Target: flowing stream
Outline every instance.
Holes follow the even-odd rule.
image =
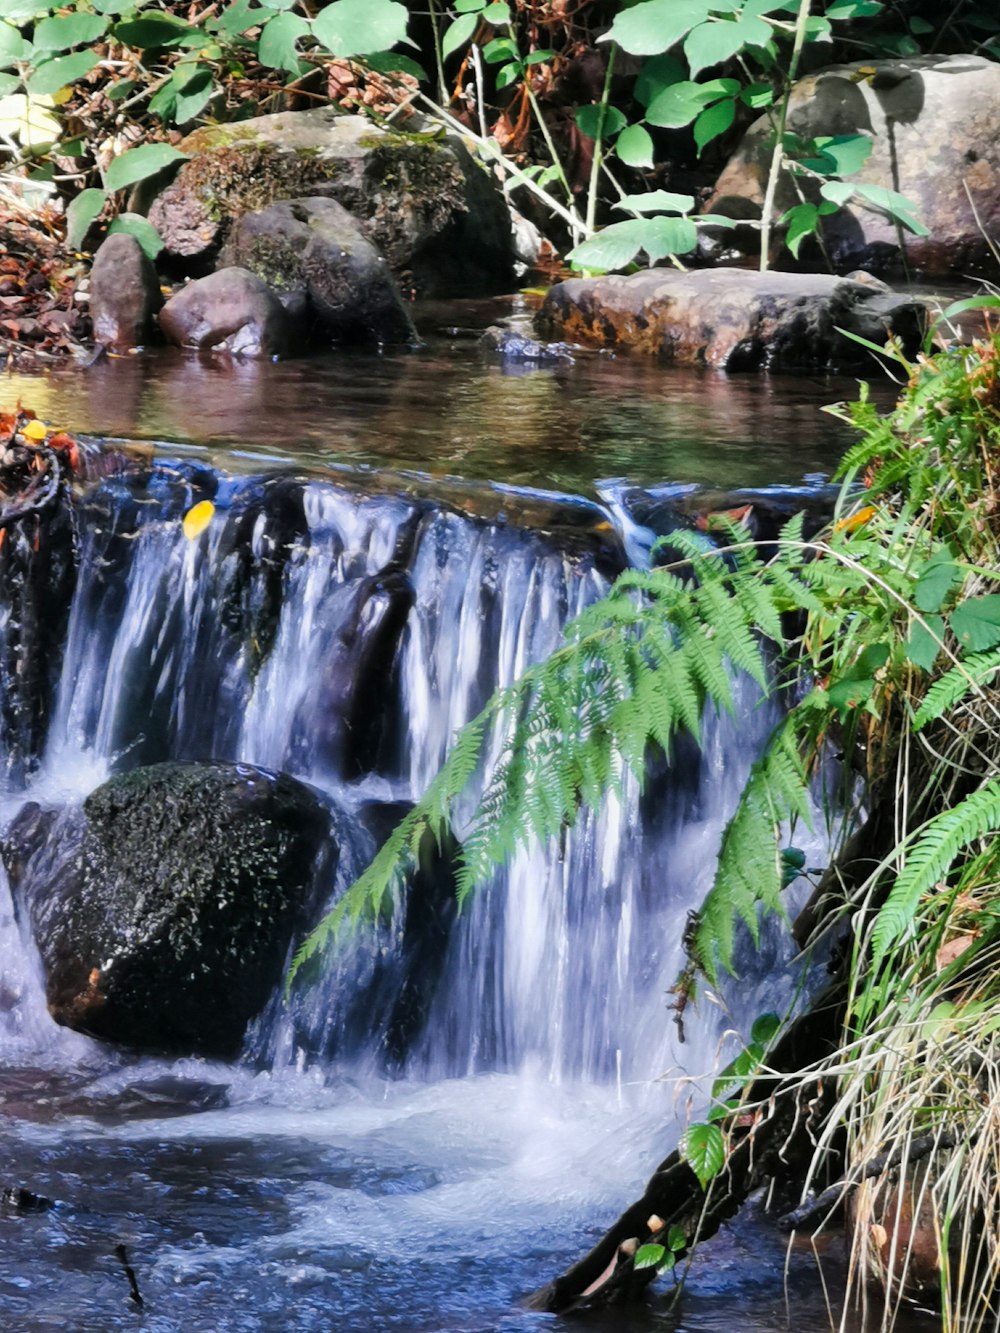
[[[683,745],[642,794],[631,784],[557,848],[521,853],[424,952],[420,1012],[401,1013],[384,999],[400,960],[386,932],[365,931],[287,1005],[278,987],[235,1064],[135,1057],[55,1026],[47,1016],[39,960],[0,883],[0,1187],[21,1187],[54,1202],[45,1212],[0,1208],[0,1329],[145,1330],[536,1330],[571,1326],[522,1309],[520,1299],[586,1250],[638,1190],[703,1100],[704,1075],[745,1038],[755,1015],[788,1002],[796,981],[780,932],[767,933],[737,992],[701,1003],[681,1045],[669,1006],[686,916],[707,889],[722,829],[770,717],[747,690],[734,719],[708,718],[703,754]],[[181,379],[172,423],[193,445],[95,449],[77,511],[79,567],[59,645],[54,701],[37,744],[7,721],[4,823],[27,797],[49,803],[81,798],[112,772],[169,758],[224,758],[290,771],[354,810],[413,799],[432,777],[454,732],[493,691],[558,643],[563,625],[698,500],[670,482],[722,482],[715,459],[693,476],[676,472],[655,424],[669,421],[675,440],[698,426],[669,416],[671,377],[622,370],[619,415],[612,414],[607,362],[507,377],[441,339],[426,354],[467,409],[419,477],[405,474],[441,416],[416,386],[420,362],[354,364],[352,392],[340,403],[325,382],[293,411],[297,369],[258,368],[274,390],[269,411],[242,433],[242,369],[227,430],[198,429]],[[750,1218],[704,1248],[678,1308],[662,1293],[639,1311],[587,1318],[596,1329],[822,1329],[827,1314],[809,1255],[793,1252],[787,1276],[784,1242]],[[102,433],[164,435],[162,416],[121,422],[113,398],[94,410],[94,380],[10,385],[41,412]],[[711,430],[735,443],[759,427],[731,419],[735,405],[781,401],[773,385],[703,377],[702,417],[720,402]],[[772,480],[797,482],[838,445],[817,419],[808,450],[787,427]],[[514,438],[519,449],[493,447],[493,487],[446,480],[465,439]],[[601,480],[606,440],[588,466],[586,440],[599,404],[615,424],[616,469],[636,484]],[[332,894],[370,857],[375,843],[353,820]],[[193,542],[182,533],[182,515],[203,498],[216,506],[209,530]],[[568,419],[526,464],[522,449],[556,408]],[[764,481],[752,451],[729,485]],[[351,441],[332,455],[317,443],[317,401],[326,438]],[[572,478],[551,463],[572,435]],[[145,1303],[131,1303],[121,1244]],[[824,402],[845,386],[818,384],[806,396]],[[691,377],[678,378],[678,401],[693,393]],[[372,406],[367,423],[357,407],[367,386]],[[517,412],[500,421],[504,388]],[[4,608],[0,639],[14,631]]]

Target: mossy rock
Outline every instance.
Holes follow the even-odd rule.
[[[337,201],[361,223],[369,240],[381,251],[406,294],[440,297],[509,290],[513,277],[511,226],[504,198],[494,178],[474,160],[458,137],[384,131],[359,116],[343,115],[328,107],[306,111],[279,113],[233,124],[196,129],[180,146],[191,157],[152,203],[148,215],[165,241],[164,261],[189,274],[210,269],[235,220],[280,200],[320,195]]]
[[[335,861],[330,815],[313,790],[289,776],[238,764],[164,763],[110,778],[78,807],[54,812],[29,802],[6,833],[2,848],[19,914],[28,918],[45,967],[47,1002],[55,1021],[100,1038],[145,1050],[232,1056],[238,1052],[248,1021],[261,1010],[279,981],[293,932],[306,922],[312,902],[316,860],[322,849]]]

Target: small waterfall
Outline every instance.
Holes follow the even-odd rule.
[[[327,478],[229,476],[191,461],[169,461],[103,478],[79,505],[79,559],[38,785],[84,792],[109,771],[167,759],[232,759],[288,771],[321,789],[353,816],[340,867],[340,888],[363,866],[391,821],[433,776],[456,730],[500,687],[557,645],[565,622],[602,594],[620,564],[648,549],[643,524],[618,522],[627,539],[609,554],[606,513],[597,507],[533,499],[531,526],[518,524],[514,496],[485,518],[405,491],[368,492]],[[683,923],[707,889],[722,829],[769,720],[747,691],[739,721],[708,717],[703,752],[683,744],[640,793],[634,780],[556,846],[520,854],[456,919],[444,868],[415,887],[397,923],[365,932],[289,1010],[278,996],[250,1033],[249,1050],[257,1061],[273,1065],[348,1056],[380,1062],[388,1055],[428,1078],[531,1067],[549,1079],[637,1080],[682,1063],[699,1070],[712,1064],[721,1017],[689,1025],[689,1047],[678,1048],[668,992],[682,963]],[[217,511],[207,530],[193,541],[183,535],[182,515],[203,499]],[[6,898],[0,904],[0,932],[6,946],[14,931]],[[31,989],[27,961],[12,979],[18,994]]]

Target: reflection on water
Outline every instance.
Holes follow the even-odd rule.
[[[425,310],[421,325],[427,343],[419,350],[378,354],[340,352],[289,363],[241,363],[165,350],[99,362],[87,371],[61,366],[41,376],[7,374],[0,381],[0,401],[12,403],[19,397],[39,415],[77,432],[122,437],[194,441],[251,451],[286,452],[306,462],[329,461],[396,467],[587,493],[593,478],[626,475],[636,481],[683,480],[725,486],[799,481],[805,474],[832,471],[849,435],[819,407],[857,394],[855,380],[825,376],[734,375],[659,365],[654,361],[581,352],[575,363],[539,368],[508,366],[477,348],[473,327],[455,329],[453,310]],[[462,310],[466,326],[482,325],[510,313],[510,301]],[[891,384],[880,390],[891,400]]]

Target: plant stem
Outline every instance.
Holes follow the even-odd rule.
[[[447,88],[445,80],[440,30],[436,0],[429,0],[429,14],[432,30],[438,86],[438,99],[443,105],[447,100]]]
[[[595,226],[599,175],[603,159],[603,135],[617,50],[617,46],[612,42],[610,49],[604,83],[598,111],[597,132],[595,139],[588,190],[586,217],[586,226],[588,234],[593,233]]]
[[[789,104],[801,54],[806,38],[806,25],[810,14],[811,0],[800,0],[794,33],[793,46],[785,81],[784,91],[779,111],[775,142],[762,209],[760,271],[766,272],[769,265],[769,251],[771,231],[771,218],[777,186],[784,160],[784,148],[783,143]]]

